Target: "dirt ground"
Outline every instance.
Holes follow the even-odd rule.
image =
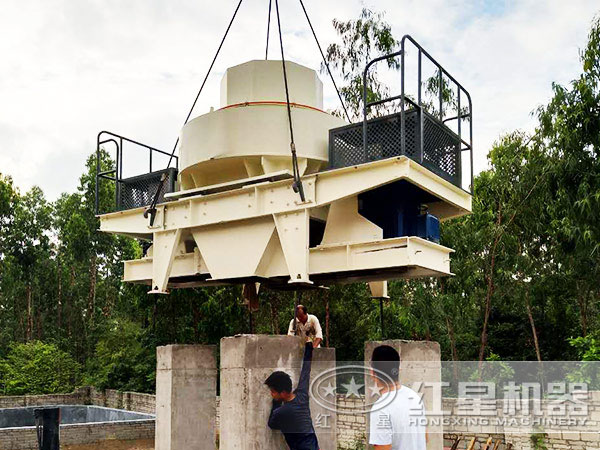
[[[154,450],[154,439],[144,439],[142,440],[108,440],[93,444],[67,445],[61,445],[61,449],[68,450]]]

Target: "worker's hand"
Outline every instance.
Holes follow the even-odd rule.
[[[317,338],[315,338],[312,343],[314,349],[315,348],[316,348],[321,344],[322,340],[323,339]]]

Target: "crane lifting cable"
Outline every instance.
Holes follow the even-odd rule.
[[[352,122],[340,92],[334,78],[327,60],[321,46],[303,1],[300,0],[300,4],[312,33],[322,58],[324,65],[331,80],[345,115],[348,122]],[[269,0],[267,31],[265,55],[265,60],[269,59],[268,58],[270,28],[271,18],[272,0]]]
[[[207,81],[210,74],[227,36],[236,17],[243,0],[239,0],[239,1],[227,28],[215,54],[200,88],[192,105],[185,119],[184,126],[188,122]],[[161,177],[159,184],[150,206],[144,212],[144,216],[146,219],[150,215],[150,226],[153,226],[157,211],[156,206],[160,197],[165,181],[167,177],[165,172]],[[179,142],[179,136],[176,141],[167,164],[167,168],[170,166]]]
[[[280,45],[283,71],[284,82],[286,97],[286,102],[290,135],[290,146],[292,157],[292,162],[294,182],[292,185],[294,192],[299,193],[302,203],[305,201],[305,197],[303,187],[300,176],[298,167],[298,163],[295,144],[294,140],[293,127],[289,95],[289,91],[285,61],[282,33],[278,0],[275,0],[276,12],[278,27]]]
[[[328,63],[320,44],[304,4],[303,0],[299,0],[304,13],[312,33],[321,55],[325,66],[335,89],[348,122],[352,122],[341,95],[331,71]]]
[[[266,39],[265,60],[269,59],[268,58],[269,41],[270,31],[271,15],[272,5],[272,0],[269,0],[268,14],[267,31]]]
[[[279,7],[278,0],[275,0],[275,5],[277,20],[282,62],[284,83],[286,96],[286,102],[288,121],[290,133],[290,147],[292,159],[292,166],[294,182],[293,185],[294,192],[299,194],[302,202],[306,201],[299,170],[295,143],[294,138],[289,90],[282,35]],[[216,52],[193,103],[184,122],[184,126],[188,122],[207,81],[218,56],[226,39],[239,10],[243,0],[239,0],[236,8]],[[334,78],[315,31],[304,4],[303,0],[299,0],[301,6],[326,68],[335,89],[343,110],[348,122],[351,122],[350,117]],[[151,203],[148,208],[144,211],[144,217],[150,217],[150,226],[153,226],[157,211],[156,207],[165,183],[167,176],[166,172],[161,176],[160,181]],[[273,0],[269,0],[267,30],[265,55],[265,59],[268,59],[270,29],[272,5]],[[179,142],[179,137],[178,137],[171,153],[166,167],[170,167],[172,161]]]

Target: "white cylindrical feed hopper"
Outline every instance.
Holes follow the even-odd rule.
[[[287,170],[292,171],[290,148],[290,134],[281,61],[255,60],[230,68],[226,71],[221,84],[221,108],[193,119],[183,127],[180,139],[180,182],[182,191]],[[322,83],[314,70],[292,62],[286,62],[294,136],[301,174],[315,173],[326,166],[328,159],[328,134],[330,129],[344,125],[345,121],[323,111]]]

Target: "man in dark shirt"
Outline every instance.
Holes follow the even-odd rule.
[[[269,427],[276,430],[281,430],[291,450],[320,450],[313,426],[309,406],[309,386],[313,346],[312,342],[306,342],[302,367],[297,389],[292,392],[292,382],[290,377],[287,373],[280,371],[273,372],[264,383],[270,388],[273,404],[268,423]]]

